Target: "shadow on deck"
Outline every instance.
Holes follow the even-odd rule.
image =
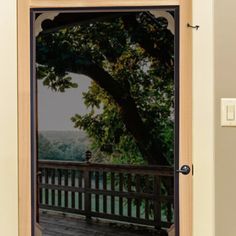
[[[100,220],[93,220],[90,222],[86,222],[85,218],[72,215],[66,215],[55,213],[49,212],[45,212],[40,214],[40,223],[43,232],[43,236],[136,236],[140,235],[151,236],[162,236],[159,232],[153,229],[148,227],[144,227],[128,224],[112,223],[108,221]]]

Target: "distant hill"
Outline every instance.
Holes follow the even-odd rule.
[[[62,142],[67,144],[72,143],[77,143],[87,145],[89,146],[90,144],[89,139],[87,135],[84,131],[80,130],[76,131],[39,131],[39,134],[41,134],[50,141],[53,142]]]
[[[38,153],[39,159],[54,160],[61,160],[80,161],[84,161],[85,157],[85,152],[90,149],[90,142],[88,137],[86,133],[81,130],[76,131],[39,131],[38,140]]]

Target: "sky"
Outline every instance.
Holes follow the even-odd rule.
[[[82,96],[82,92],[86,92],[90,84],[91,84],[91,80],[87,77],[83,75],[71,74],[73,81],[77,82],[79,86],[78,88],[74,88],[67,90],[63,93],[58,92],[54,92],[49,88],[43,85],[41,80],[38,80],[38,127],[39,131],[52,130],[61,130],[59,131],[76,130],[73,128],[73,124],[70,119],[73,116],[77,113],[82,115],[87,113],[89,111],[86,107],[83,102]]]

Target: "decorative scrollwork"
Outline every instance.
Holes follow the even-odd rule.
[[[55,17],[59,15],[61,13],[59,12],[45,12],[47,13],[42,13],[35,21],[35,37],[37,37],[42,30],[43,32],[42,23],[46,20],[51,20],[53,21]],[[154,10],[149,12],[156,18],[158,18],[162,17],[166,19],[168,23],[167,30],[168,28],[173,35],[175,34],[175,20],[173,16],[167,11],[161,10]]]
[[[154,11],[155,10],[149,12],[157,18],[161,18],[162,17],[166,19],[168,23],[167,29],[169,29],[174,36],[175,32],[175,20],[173,16],[167,11],[161,10],[156,10]]]
[[[42,25],[43,21],[48,20],[53,20],[58,14],[59,16],[59,12],[45,12],[47,13],[43,13],[39,16],[37,18],[35,21],[35,37],[37,37],[42,30],[43,32]]]

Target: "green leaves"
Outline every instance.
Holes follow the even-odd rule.
[[[37,79],[43,80],[43,85],[48,87],[57,92],[65,92],[66,89],[75,88],[79,87],[77,86],[79,85],[71,80],[73,79],[69,76],[61,76],[57,75],[54,69],[46,66],[37,66],[36,69],[36,73]]]

